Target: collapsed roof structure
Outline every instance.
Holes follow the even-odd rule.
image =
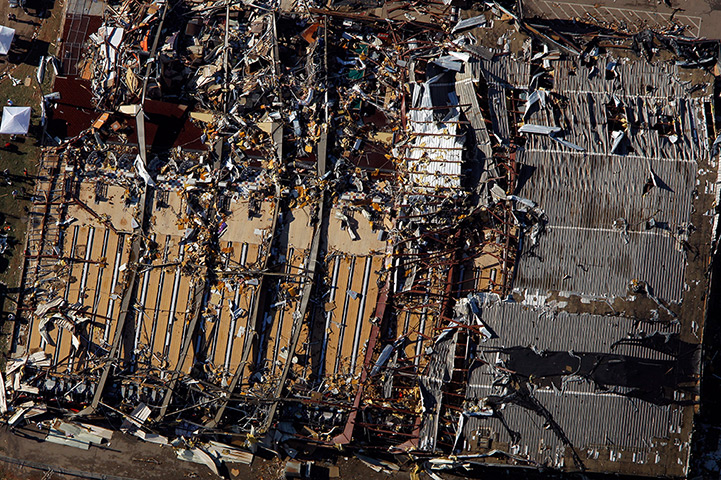
[[[110,435],[93,424],[110,415],[125,419],[123,430],[149,441],[176,446],[179,458],[213,465],[220,461],[250,461],[242,449],[266,449],[301,456],[323,446],[359,450],[373,468],[393,470],[392,455],[402,454],[430,471],[494,464],[680,477],[687,473],[694,414],[699,402],[700,354],[710,244],[715,248],[717,162],[714,94],[708,65],[718,62],[710,43],[650,31],[559,34],[528,23],[498,4],[467,10],[444,3],[330,7],[284,0],[278,2],[124,2],[99,19],[82,8],[67,13],[66,30],[76,35],[62,46],[63,75],[54,81],[58,93],[44,97],[49,136],[29,223],[24,280],[11,360],[4,373],[3,410],[15,423],[30,415],[49,415],[42,405],[52,402],[66,418],[49,426],[49,440],[90,445]],[[86,54],[79,63],[78,34]]]

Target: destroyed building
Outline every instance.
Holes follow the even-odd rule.
[[[2,412],[14,423],[44,417],[49,440],[87,446],[109,438],[105,417],[122,418],[124,431],[177,449],[179,458],[209,464],[249,460],[259,448],[302,457],[312,446],[356,452],[375,469],[392,470],[409,458],[425,470],[467,470],[483,464],[674,477],[686,476],[700,391],[700,358],[710,255],[716,244],[718,151],[713,66],[718,63],[716,44],[663,31],[615,32],[607,25],[565,35],[525,22],[518,13],[495,3],[464,9],[444,3],[339,7],[282,0],[278,2],[127,2],[104,9],[77,1],[68,7],[55,92],[43,99],[49,134],[30,216],[21,299],[12,350],[3,378]]]

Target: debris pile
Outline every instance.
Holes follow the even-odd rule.
[[[693,166],[710,163],[710,88],[694,84],[717,59],[706,42],[676,41],[663,34],[555,34],[494,3],[467,10],[445,3],[340,7],[282,0],[279,4],[212,2],[127,2],[107,8],[99,28],[87,37],[76,81],[88,87],[93,119],[74,118],[73,136],[51,131],[33,201],[17,333],[3,377],[2,413],[13,424],[43,416],[49,440],[86,449],[110,439],[104,418],[122,420],[121,432],[176,449],[177,457],[223,473],[222,462],[249,464],[260,449],[291,457],[285,474],[299,477],[316,449],[349,449],[376,471],[397,472],[397,459],[410,453],[414,471],[471,471],[483,462],[603,471],[604,463],[581,449],[605,443],[568,420],[559,402],[587,401],[610,409],[600,391],[613,384],[615,398],[657,398],[640,379],[650,362],[668,362],[649,349],[634,356],[613,352],[627,316],[614,308],[632,303],[615,285],[640,270],[645,281],[659,279],[657,306],[680,301],[684,273],[664,283],[642,259],[655,247],[682,265],[687,258],[680,235],[668,233],[691,222],[696,175]],[[601,318],[583,335],[598,338],[598,350],[545,324],[552,315],[581,324],[604,303],[612,307],[614,319]],[[587,366],[595,353],[622,362],[629,376],[618,384]],[[664,449],[618,427],[617,438],[634,438],[613,448],[637,451],[641,463]],[[684,413],[680,401],[635,428],[661,438],[654,426]],[[666,47],[675,60],[644,63],[630,49],[651,55]],[[663,441],[686,441],[691,429],[673,424]],[[48,118],[60,117],[61,94],[47,97]],[[680,382],[663,386],[677,399],[692,394]],[[675,324],[652,324],[653,331],[680,336]],[[648,473],[676,474],[676,461]],[[632,266],[609,260],[616,247]],[[544,334],[527,343],[526,333],[542,326]],[[538,354],[538,368],[527,365],[532,351]]]

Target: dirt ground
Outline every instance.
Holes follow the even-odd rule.
[[[4,424],[0,429],[0,480],[26,480],[73,479],[84,478],[114,480],[139,480],[220,479],[205,466],[177,460],[173,448],[143,442],[135,437],[116,432],[110,442],[102,448],[92,447],[87,451],[71,447],[54,444],[43,441],[45,434],[33,426],[28,426],[12,431]],[[461,477],[445,472],[435,472],[443,480],[458,480],[465,478],[504,480],[589,480],[607,478],[599,475],[562,475],[555,472],[497,466],[469,471],[467,477]],[[283,480],[286,459],[273,458],[263,458],[256,456],[250,466],[241,464],[227,464],[227,471],[222,472],[229,480]],[[339,470],[338,480],[408,480],[412,477],[406,470],[393,475],[375,472],[349,453],[345,456],[341,453],[336,464]],[[418,477],[422,480],[432,479],[427,473],[421,472]],[[613,477],[619,480],[631,478],[620,475]],[[328,479],[327,475],[312,480]],[[16,460],[8,462],[8,457]],[[25,462],[33,464],[23,466]]]
[[[56,479],[101,478],[114,479],[173,480],[186,478],[203,479],[219,479],[206,466],[177,460],[172,447],[146,443],[132,436],[116,432],[110,442],[101,448],[91,447],[88,451],[43,441],[45,433],[32,426],[26,426],[13,431],[3,424],[0,428],[0,461],[0,479]],[[227,464],[226,478],[237,479],[279,480],[284,478],[285,461],[277,458],[264,459],[256,456],[251,465]],[[377,480],[391,478],[386,475],[374,472],[353,457],[344,460],[342,456],[339,463],[341,478],[352,480]],[[407,479],[409,475],[402,473],[392,477],[396,479]],[[23,466],[22,462],[31,462],[31,466]],[[9,457],[17,461],[8,461],[4,457]],[[62,474],[69,471],[70,475]]]
[[[56,472],[65,469],[83,472],[91,479],[95,475],[112,475],[117,477],[153,479],[178,478],[191,478],[206,479],[217,478],[207,467],[177,460],[172,449],[144,443],[138,439],[118,433],[114,434],[109,444],[105,445],[101,448],[92,447],[87,451],[71,447],[49,443],[43,440],[44,434],[33,427],[23,427],[14,431],[3,425],[0,429],[0,455],[26,461],[47,465],[46,471],[51,469],[55,472],[53,478],[65,478]],[[18,470],[19,478],[28,478],[19,474],[41,471],[44,469],[24,467]],[[12,470],[12,463],[6,462],[5,467]],[[167,474],[172,471],[172,478]]]

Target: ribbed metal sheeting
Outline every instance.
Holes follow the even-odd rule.
[[[688,221],[695,182],[696,164],[634,157],[609,156],[584,153],[571,153],[551,150],[531,152],[524,150],[518,152],[517,159],[520,164],[530,167],[530,179],[521,187],[520,195],[533,200],[547,213],[549,225],[559,225],[574,227],[612,229],[614,221],[619,218],[625,218],[629,224],[629,230],[647,232],[644,223],[652,217],[658,222],[667,222],[671,227],[676,227]],[[650,176],[649,166],[654,172],[662,187],[654,187],[644,195],[644,187]]]
[[[463,137],[455,136],[456,126],[448,123],[444,128],[437,128],[433,133],[426,129],[423,133],[413,130],[416,136],[408,154],[408,170],[412,184],[427,189],[444,188],[459,189],[461,185]],[[419,123],[411,122],[414,127]]]
[[[678,324],[647,323],[625,317],[584,314],[576,314],[544,308],[540,309],[519,304],[500,303],[483,308],[482,319],[494,332],[498,337],[479,344],[481,351],[503,347],[521,346],[526,347],[534,346],[540,350],[588,352],[611,352],[611,345],[620,340],[627,338],[630,334],[651,333],[658,331],[664,333],[677,333],[681,330]],[[613,353],[657,360],[670,360],[674,358],[660,352],[639,346],[622,345],[614,349]]]
[[[591,296],[625,296],[630,280],[635,279],[647,282],[657,296],[668,301],[679,301],[683,290],[685,254],[675,236],[679,228],[685,226],[689,220],[697,166],[695,162],[682,162],[626,156],[572,153],[555,150],[536,151],[520,150],[517,157],[520,164],[527,166],[531,176],[522,185],[519,194],[536,202],[547,214],[547,232],[540,237],[538,245],[534,250],[527,239],[518,266],[515,288],[551,291],[565,290]],[[643,189],[650,177],[650,166],[662,186],[653,188],[644,196]],[[624,235],[618,228],[624,224],[624,219],[628,226],[628,234]],[[657,226],[649,230],[646,224],[652,217]]]
[[[445,86],[423,84],[414,86],[413,97],[413,108],[408,113],[410,130],[415,136],[407,154],[407,167],[412,184],[423,189],[447,188],[456,189],[460,188],[462,159],[464,144],[464,137],[457,134],[460,111],[457,107],[442,112],[451,117],[446,124],[436,122],[433,106],[458,106],[456,95]],[[433,91],[445,93],[445,98],[441,95],[442,103],[434,103],[432,96]]]
[[[565,119],[557,122],[549,109],[540,109],[527,117],[527,123],[563,127],[563,138],[592,153],[580,153],[569,149],[545,136],[529,135],[525,150],[518,152],[519,163],[537,168],[519,194],[537,202],[548,215],[548,231],[533,255],[528,255],[529,242],[519,264],[515,287],[542,290],[567,290],[593,296],[613,296],[625,294],[630,280],[635,279],[647,281],[657,295],[667,301],[681,301],[685,256],[672,236],[689,222],[698,159],[708,155],[708,140],[703,111],[705,98],[687,98],[684,87],[677,81],[659,81],[676,77],[677,68],[666,64],[652,65],[639,62],[617,65],[617,78],[610,80],[605,79],[606,58],[600,58],[597,73],[589,80],[590,69],[567,61],[554,62],[557,69],[555,89],[563,93],[568,100],[561,112]],[[622,103],[629,125],[626,131],[628,155],[610,154],[613,143],[608,125],[606,104]],[[677,143],[651,128],[661,120],[660,115],[669,115],[677,124]],[[668,188],[653,188],[645,197],[642,191],[650,176],[649,166]],[[613,230],[614,220],[625,219],[629,225],[628,242]],[[645,231],[645,224],[651,217],[664,228]],[[570,68],[576,68],[576,75],[569,75]],[[645,85],[654,85],[650,95]]]
[[[671,360],[672,356],[636,345],[621,345],[611,351],[611,345],[631,334],[660,332],[665,333],[678,333],[680,326],[643,323],[626,318],[562,312],[552,313],[547,309],[533,309],[517,304],[503,304],[483,308],[482,319],[499,336],[479,345],[479,351],[484,360],[493,364],[505,355],[492,351],[499,347],[534,346],[540,350],[586,352],[607,352],[654,360]],[[669,433],[681,431],[682,410],[675,406],[661,406],[612,393],[597,392],[591,381],[567,382],[563,392],[546,389],[538,389],[532,394],[550,413],[583,460],[589,448],[605,446],[646,450],[656,438],[668,438]],[[501,413],[509,428],[520,435],[516,453],[527,456],[536,462],[558,466],[559,457],[554,455],[565,446],[553,431],[544,429],[545,419],[535,413],[514,404],[507,404]],[[490,430],[490,437],[496,441],[512,443],[512,436],[497,417],[468,417],[464,429],[464,438],[468,441],[484,429]],[[477,400],[500,392],[491,387],[494,379],[491,367],[485,365],[472,369],[466,399]],[[623,393],[624,389],[617,388],[616,393]],[[638,459],[650,460],[639,455]]]
[[[472,64],[473,72],[477,78],[478,70],[482,74],[489,85],[493,85],[525,89],[528,86],[530,73],[530,62],[526,61],[520,60],[511,55],[496,55],[490,60],[482,59],[477,63]]]
[[[423,404],[426,410],[422,417],[419,446],[421,450],[433,451],[436,445],[439,417],[443,394],[442,389],[444,385],[451,377],[458,333],[455,331],[433,346],[434,351],[431,355],[425,372],[419,377],[421,388],[433,398],[434,405]]]
[[[530,289],[543,292],[556,291],[568,291],[591,297],[613,297],[626,295],[632,279],[645,281],[655,296],[667,301],[681,301],[685,268],[685,253],[677,250],[678,242],[664,234],[630,234],[627,245],[619,233],[599,230],[584,230],[569,228],[550,227],[531,256],[526,254],[520,259],[515,287],[519,289]]]
[[[504,143],[508,143],[510,139],[510,129],[508,119],[508,115],[505,89],[498,86],[488,85],[488,101],[493,131]]]
[[[557,122],[551,112],[550,108],[538,109],[526,118],[526,123],[536,125],[558,126],[564,129],[561,137],[591,152],[611,155],[613,144],[612,133],[608,125],[606,105],[614,104],[617,98],[623,105],[623,109],[629,125],[625,133],[626,138],[624,148],[616,153],[625,153],[630,157],[640,157],[657,158],[675,161],[697,161],[700,157],[708,155],[708,138],[703,111],[703,104],[706,98],[688,98],[680,97],[671,99],[658,97],[615,96],[610,93],[596,93],[562,92],[568,100],[566,105],[561,111],[564,118],[561,123]],[[525,148],[531,150],[559,149],[572,152],[546,136],[529,135]],[[676,125],[677,142],[672,143],[668,135],[662,135],[658,130],[651,128],[659,123],[661,114],[672,118]]]
[[[574,59],[551,62],[555,70],[554,79],[554,90],[563,94],[570,92],[616,93],[622,95],[663,97],[667,99],[674,99],[687,96],[686,86],[681,83],[678,78],[679,67],[667,62],[650,63],[641,61],[634,61],[624,62],[607,57],[600,57],[595,68],[581,65]],[[612,62],[617,62],[615,67],[616,79],[606,80],[606,68]]]
[[[484,77],[487,84],[487,93],[493,131],[500,137],[503,142],[508,142],[510,137],[506,99],[506,88],[527,88],[530,71],[530,62],[519,61],[510,55],[494,56],[492,60],[482,60],[468,64],[474,78],[477,78],[479,73]]]
[[[491,142],[481,110],[473,81],[473,77],[469,67],[462,73],[456,74],[456,92],[462,105],[469,105],[470,107],[464,111],[466,117],[470,123],[473,130],[477,147],[483,154],[487,158],[492,155]]]
[[[671,425],[680,421],[682,410],[673,406],[660,406],[612,394],[589,394],[585,392],[558,394],[550,390],[537,390],[533,395],[548,411],[575,449],[582,461],[589,455],[589,449],[604,447],[645,450],[650,449],[655,439],[668,438]],[[517,453],[539,463],[560,466],[552,454],[557,448],[564,448],[564,444],[554,431],[544,428],[545,419],[533,412],[516,405],[509,405],[501,412],[510,430],[518,433],[520,438],[512,453]],[[468,440],[484,429],[490,429],[490,437],[495,441],[513,444],[511,436],[498,417],[472,417],[467,419],[464,429],[464,438]],[[491,393],[488,387],[476,390],[481,397]],[[683,455],[679,454],[679,458],[685,462]],[[665,458],[664,462],[676,463]],[[646,456],[645,461],[653,460]]]

